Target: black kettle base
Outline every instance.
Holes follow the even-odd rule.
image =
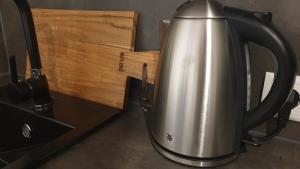
[[[190,158],[192,159],[179,157],[178,155],[177,155],[168,151],[163,148],[153,140],[151,139],[152,144],[157,151],[162,155],[165,157],[170,160],[184,165],[196,167],[201,167],[205,168],[210,167],[215,167],[224,165],[233,161],[238,158],[239,154],[234,154],[230,156],[227,156],[223,158],[214,159],[210,160],[206,159],[207,160],[200,159]]]

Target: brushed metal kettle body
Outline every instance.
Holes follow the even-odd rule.
[[[173,19],[170,31],[163,46],[160,72],[155,91],[153,113],[153,122],[157,123],[152,127],[152,133],[158,142],[173,151],[188,156],[199,156],[205,158],[209,158],[226,155],[232,153],[237,142],[235,140],[237,132],[240,128],[237,122],[241,120],[240,106],[242,99],[237,90],[239,82],[237,80],[236,60],[235,55],[230,49],[233,44],[230,35],[230,29],[225,19]]]
[[[188,165],[204,167],[218,166],[229,162],[236,158],[239,153],[244,133],[273,116],[286,101],[291,92],[295,77],[295,58],[291,50],[279,33],[269,26],[247,12],[229,8],[225,9],[221,4],[212,0],[194,0],[183,4],[174,15],[163,43],[156,79],[152,111],[149,115],[149,128],[153,143],[157,150],[169,159]],[[278,64],[277,78],[268,97],[265,102],[252,112],[247,111],[248,80],[247,67],[247,52],[245,46],[249,40],[265,46],[275,53]],[[280,39],[280,43],[268,44],[272,38]],[[283,51],[273,50],[281,46]],[[277,84],[284,79],[286,83],[282,84]],[[280,88],[281,93],[276,95],[276,91]],[[245,13],[251,15],[243,19]],[[281,72],[285,73],[289,77],[284,77]]]

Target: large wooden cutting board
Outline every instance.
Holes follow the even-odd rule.
[[[118,108],[123,109],[126,101],[126,90],[128,77],[132,77],[141,79],[142,73],[142,67],[145,62],[148,66],[148,79],[150,83],[154,83],[156,67],[159,54],[157,51],[149,52],[134,52],[136,26],[137,22],[137,13],[129,11],[125,12],[117,11],[89,11],[67,10],[33,9],[34,20],[38,38],[43,67],[43,69],[49,81],[50,89],[54,91],[88,100],[99,103]],[[27,76],[30,72],[29,66],[27,66]]]

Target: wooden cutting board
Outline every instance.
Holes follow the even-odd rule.
[[[117,108],[123,109],[126,103],[126,91],[129,77],[141,79],[142,73],[142,67],[145,62],[148,66],[148,81],[153,84],[159,55],[159,51],[143,52],[134,52],[136,26],[137,22],[137,13],[132,11],[91,11],[67,10],[33,9],[34,20],[37,33],[44,73],[48,77],[50,89],[54,91],[110,106]],[[27,65],[27,76],[30,76],[30,69]]]

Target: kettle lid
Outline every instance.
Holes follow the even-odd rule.
[[[180,6],[177,10],[174,16],[176,18],[198,19],[221,18],[225,18],[225,15],[223,5],[218,2],[214,0],[189,0]]]

